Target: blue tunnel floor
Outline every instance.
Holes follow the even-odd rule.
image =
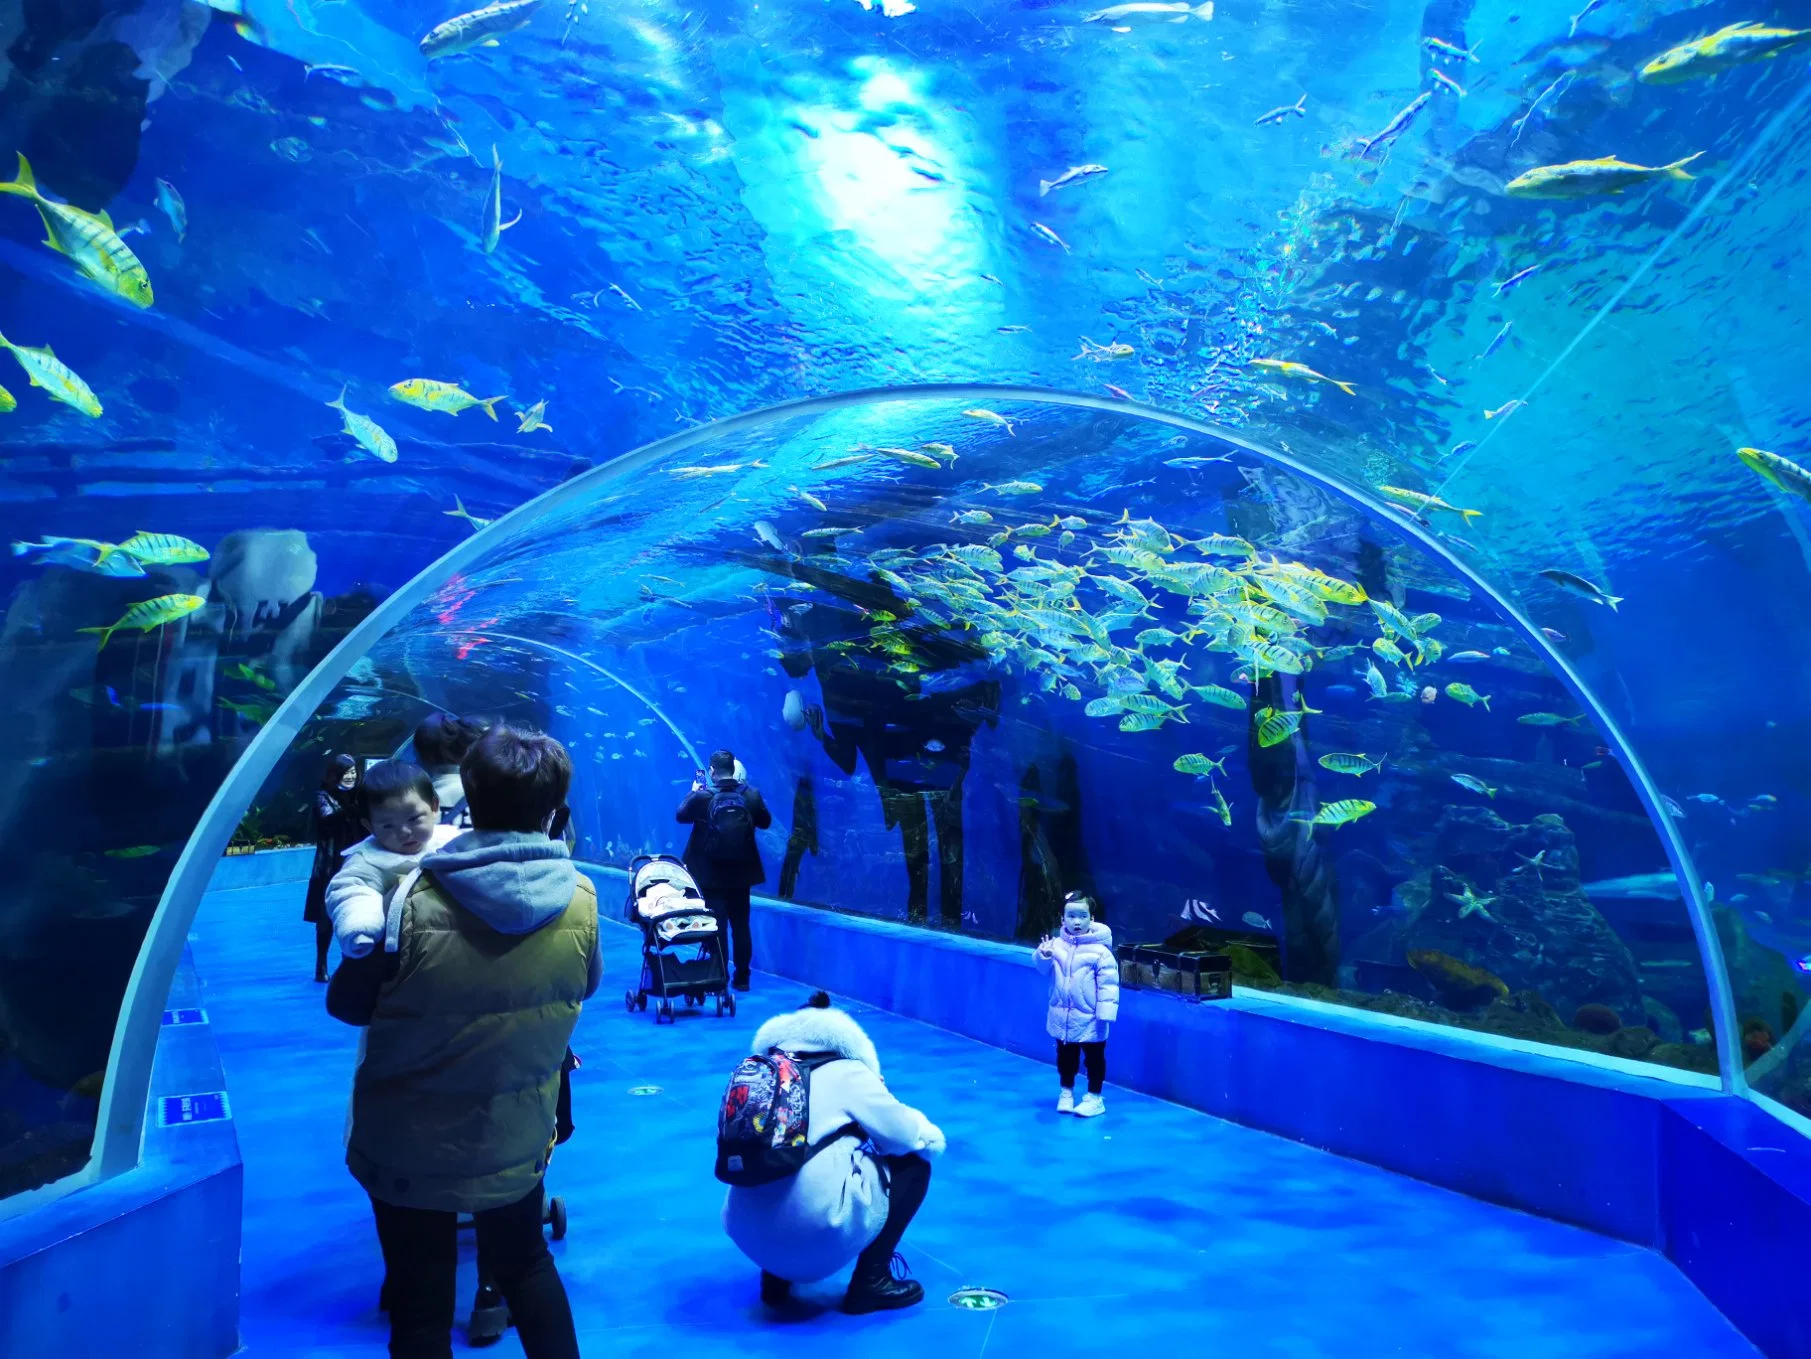
[[[570,1208],[570,1236],[554,1247],[587,1356],[864,1356],[1052,1355],[1103,1343],[1124,1354],[1232,1346],[1243,1356],[1556,1356],[1753,1355],[1758,1352],[1658,1253],[1492,1205],[1108,1085],[1106,1117],[1085,1122],[1056,1114],[1054,1069],[863,1005],[849,1006],[875,1039],[894,1091],[945,1128],[950,1145],[902,1248],[928,1298],[911,1311],[854,1319],[833,1311],[841,1280],[799,1290],[823,1311],[776,1321],[757,1302],[757,1273],[720,1231],[721,1189],[712,1177],[715,1108],[728,1073],[764,1017],[801,1002],[809,988],[760,974],[735,1019],[695,1012],[666,1027],[620,1003],[637,972],[639,938],[625,927],[605,927],[606,979],[573,1040],[584,1066],[574,1077],[575,1138],[556,1154],[547,1184]],[[213,893],[203,905],[191,946],[227,1077],[245,1168],[242,1332],[249,1356],[383,1356],[388,1328],[375,1308],[382,1269],[366,1201],[344,1168],[342,1134],[357,1033],[327,1018],[311,974],[311,928],[300,922],[301,884]],[[965,1284],[1002,1289],[1012,1302],[991,1314],[955,1309],[946,1298]],[[474,1289],[469,1233],[462,1242],[460,1329]],[[521,1355],[513,1331],[488,1354]]]

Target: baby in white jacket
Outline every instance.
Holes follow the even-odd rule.
[[[366,956],[384,935],[388,898],[401,881],[418,867],[422,858],[464,833],[459,827],[439,824],[439,805],[432,779],[417,765],[394,760],[376,763],[367,770],[362,787],[364,802],[363,821],[372,834],[345,852],[341,866],[326,889],[326,904],[343,958]]]

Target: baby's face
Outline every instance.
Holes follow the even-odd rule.
[[[1074,933],[1081,933],[1086,931],[1091,923],[1091,913],[1087,906],[1079,904],[1070,904],[1065,907],[1064,918],[1065,928]]]
[[[371,809],[370,826],[373,837],[382,848],[389,852],[411,856],[420,854],[427,846],[438,823],[438,808],[423,800],[415,791],[408,791],[397,797],[377,804]]]

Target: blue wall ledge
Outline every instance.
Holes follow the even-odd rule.
[[[1127,1087],[1483,1199],[1583,1227],[1664,1252],[1767,1356],[1811,1359],[1811,1308],[1803,1303],[1811,1273],[1811,1143],[1752,1103],[1723,1093],[1713,1078],[1431,1026],[1312,1001],[1240,990],[1228,1001],[1194,1003],[1167,994],[1127,991],[1111,1039],[1111,1080]],[[760,899],[752,916],[758,967],[1041,1061],[1055,1055],[1044,1029],[1046,986],[1027,948]]]
[[[153,1114],[147,1121],[140,1163],[123,1174],[58,1195],[50,1186],[0,1222],[0,1355],[65,1359],[216,1359],[238,1349],[239,1273],[243,1195],[240,1154],[231,1119],[164,1126],[154,1113],[163,1098],[224,1091],[222,1068],[207,1023],[179,1023],[162,1027],[152,1073]],[[193,1019],[202,1006],[191,959],[185,954],[168,999],[169,1018]]]

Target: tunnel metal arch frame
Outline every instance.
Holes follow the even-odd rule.
[[[170,875],[136,960],[116,1025],[90,1162],[64,1182],[74,1189],[128,1171],[139,1162],[151,1072],[163,1007],[198,907],[236,827],[282,755],[353,665],[435,591],[537,520],[672,455],[740,431],[865,405],[929,401],[1009,401],[1105,412],[1212,438],[1305,480],[1404,535],[1496,606],[1592,718],[1640,799],[1680,882],[1711,998],[1721,1088],[1728,1094],[1752,1099],[1740,1058],[1732,992],[1718,936],[1695,868],[1651,778],[1620,729],[1565,657],[1503,594],[1413,521],[1405,519],[1368,494],[1284,453],[1249,442],[1231,431],[1144,404],[1047,389],[991,384],[950,383],[861,390],[783,403],[711,422],[629,451],[530,500],[452,548],[385,599],[306,676],[253,738],[209,802]]]

